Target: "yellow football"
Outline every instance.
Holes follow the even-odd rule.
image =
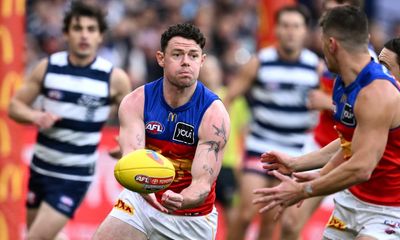
[[[124,187],[130,190],[140,193],[153,193],[165,189],[173,182],[175,175],[175,169],[172,163],[164,156],[152,150],[146,149],[139,149],[128,154],[121,158],[116,164],[114,170],[114,175],[117,181]]]

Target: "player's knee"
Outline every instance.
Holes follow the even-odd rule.
[[[239,220],[246,223],[246,222],[250,222],[253,218],[255,214],[253,213],[255,212],[249,209],[241,208],[238,214],[238,216]]]
[[[286,217],[282,219],[281,226],[281,232],[283,237],[288,236],[285,238],[281,238],[284,239],[289,239],[289,236],[298,236],[300,233],[302,226],[303,225],[298,223],[300,222],[297,222],[296,218],[292,218]],[[292,239],[296,239],[298,238],[294,238]]]
[[[27,240],[51,240],[54,238],[51,236],[47,236],[44,234],[39,233],[30,231],[28,231],[27,238]]]

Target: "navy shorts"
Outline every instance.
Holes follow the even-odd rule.
[[[225,207],[229,207],[231,206],[233,201],[234,195],[237,189],[237,182],[234,174],[234,170],[232,168],[222,167],[216,182],[216,199]]]
[[[82,181],[67,180],[59,178],[51,177],[40,174],[31,169],[30,168],[30,173],[26,206],[31,209],[38,208],[43,200],[58,211],[70,218],[72,218],[76,210],[79,206],[90,186],[90,182]]]

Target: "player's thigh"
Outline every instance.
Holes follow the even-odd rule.
[[[136,229],[127,223],[124,222],[112,216],[108,215],[105,219],[101,224],[95,233],[92,239],[95,240],[108,240],[110,239],[129,240],[133,239],[138,240],[145,240],[147,239],[146,235],[142,232]]]
[[[285,230],[286,226],[288,228],[302,229],[303,227],[307,222],[315,211],[319,206],[323,199],[323,197],[316,197],[308,199],[307,199],[303,201],[302,205],[299,207],[296,205],[290,207],[285,210],[282,217],[282,225]]]
[[[28,229],[29,229],[37,215],[38,211],[38,208],[28,208],[27,211],[27,225]]]
[[[48,204],[46,202],[42,202],[34,220],[31,225],[28,232],[28,239],[54,239],[57,235],[59,231],[61,231],[69,219],[67,216],[61,213],[53,208]]]
[[[253,206],[252,202],[255,196],[253,192],[254,189],[267,187],[268,185],[268,180],[266,176],[262,174],[258,173],[244,171],[242,175],[240,182],[240,199],[242,203],[248,207]]]

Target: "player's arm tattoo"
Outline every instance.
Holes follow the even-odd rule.
[[[217,137],[221,139],[222,140],[213,140],[207,141],[201,144],[209,145],[208,152],[214,152],[215,158],[217,162],[218,160],[218,154],[223,147],[225,146],[227,141],[226,130],[224,122],[223,121],[221,127],[217,127],[217,126],[213,124],[212,127],[213,127],[215,131],[214,133]]]
[[[223,125],[219,128],[213,124],[214,125],[212,125],[215,131],[215,135],[221,137],[223,141],[223,143],[222,147],[224,147],[226,144],[227,143],[226,130],[225,125],[223,120],[222,124]]]
[[[197,192],[198,197],[197,197],[196,201],[197,200],[195,203],[195,205],[201,204],[203,201],[204,203],[204,201],[209,194],[209,191],[204,191],[200,192]]]
[[[205,165],[204,163],[203,168],[211,177],[213,175],[214,171],[214,169],[210,166],[206,164]]]

